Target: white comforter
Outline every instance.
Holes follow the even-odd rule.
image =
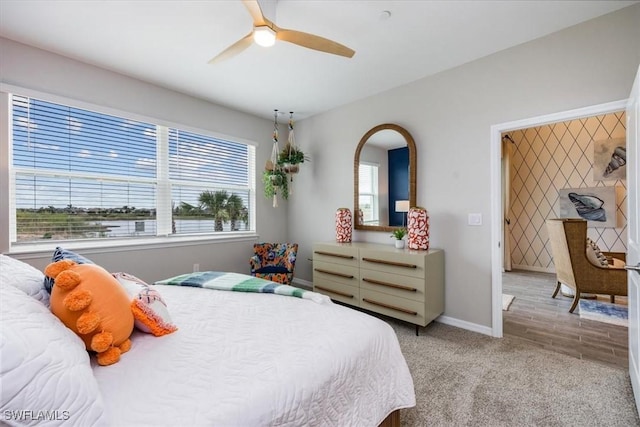
[[[300,426],[376,426],[393,410],[415,406],[415,397],[412,379],[392,328],[379,319],[333,303],[320,304],[298,298],[271,294],[254,294],[172,286],[158,286],[179,331],[163,337],[134,332],[131,350],[115,365],[93,367],[112,426],[263,426],[267,425]]]

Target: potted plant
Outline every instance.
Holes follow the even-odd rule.
[[[399,249],[405,248],[404,247],[405,241],[403,240],[405,236],[407,233],[407,229],[405,228],[396,228],[392,233],[391,237],[393,237],[396,239],[395,243],[395,247]]]
[[[271,170],[265,170],[263,173],[263,180],[265,197],[275,197],[279,192],[283,199],[287,199],[289,195],[288,184],[286,173],[282,170],[278,168]]]
[[[299,164],[304,163],[305,157],[303,151],[289,143],[287,143],[280,152],[278,158],[278,165],[282,166],[286,173],[297,173],[299,170]]]

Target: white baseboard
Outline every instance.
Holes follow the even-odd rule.
[[[524,265],[514,265],[516,264],[512,265],[512,269],[517,270],[521,270],[537,272],[550,273],[556,273],[555,268],[541,267],[532,266]]]
[[[492,329],[491,327],[481,325],[465,321],[447,316],[442,315],[435,319],[435,321],[441,323],[456,327],[490,336],[493,336]]]

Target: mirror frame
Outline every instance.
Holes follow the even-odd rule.
[[[361,152],[365,144],[370,137],[377,132],[383,130],[394,130],[401,134],[404,138],[407,144],[409,151],[409,197],[410,207],[416,207],[416,177],[417,163],[416,146],[413,138],[407,130],[400,126],[395,124],[386,123],[376,126],[368,131],[361,139],[356,149],[354,159],[354,229],[358,230],[375,231],[391,231],[403,227],[398,226],[366,225],[359,224],[357,214],[359,207],[359,161]]]

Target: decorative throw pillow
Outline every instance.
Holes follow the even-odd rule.
[[[12,286],[0,282],[0,348],[2,356],[0,367],[0,376],[2,380],[2,390],[0,402],[0,413],[5,414],[0,424],[15,425],[66,425],[89,426],[108,425],[99,388],[90,365],[90,360],[82,340],[56,318],[44,305]],[[27,412],[32,413],[32,419],[10,419],[6,417]],[[50,418],[35,418],[46,416]]]
[[[608,262],[605,256],[597,245],[594,241],[587,237],[586,242],[586,254],[589,261],[593,264],[597,266],[604,267],[608,267]]]
[[[69,259],[79,264],[95,264],[94,262],[74,252],[65,249],[60,247],[56,247],[51,260],[52,263],[65,259]],[[47,276],[44,280],[44,286],[48,293],[52,293],[52,288],[54,284],[53,278]]]
[[[150,333],[156,336],[160,336],[172,333],[178,329],[173,323],[166,305],[156,287],[152,286],[132,275],[122,272],[112,273],[112,275],[124,288],[128,295],[132,298],[131,307],[134,317],[135,326],[140,330],[146,333]]]
[[[109,365],[118,362],[121,354],[130,349],[130,338],[134,325],[134,319],[131,310],[129,297],[118,281],[100,266],[93,264],[78,264],[70,260],[62,260],[46,266],[45,273],[56,280],[51,295],[51,311],[70,329],[83,339],[87,350],[96,351],[98,365]]]
[[[8,256],[0,255],[0,282],[11,285],[19,289],[28,295],[39,301],[46,306],[49,307],[49,294],[45,289],[43,283],[44,276],[42,272],[26,263]]]

